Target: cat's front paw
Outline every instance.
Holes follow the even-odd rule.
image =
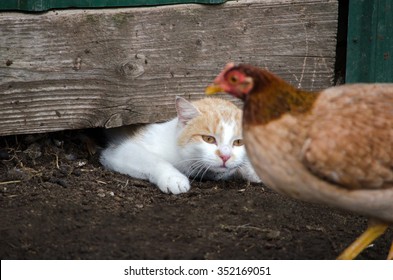
[[[240,171],[240,174],[241,172],[243,178],[248,181],[254,183],[261,183],[262,181],[256,173],[253,168],[251,164],[252,163],[247,162]]]
[[[260,183],[263,181],[254,173],[250,174],[245,178],[245,179],[253,183]]]
[[[168,176],[164,176],[158,180],[157,185],[161,191],[165,193],[178,194],[187,192],[190,188],[190,184],[188,178],[185,176],[181,174],[175,174],[177,175]]]

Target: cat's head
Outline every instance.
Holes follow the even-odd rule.
[[[178,115],[178,144],[180,148],[180,152],[185,164],[189,168],[188,175],[200,177],[211,177],[212,175],[217,179],[234,173],[245,164],[246,158],[246,153],[242,138],[242,130],[241,125],[242,111],[232,103],[223,99],[213,98],[205,98],[191,103],[183,98],[177,97],[176,102],[176,107]]]

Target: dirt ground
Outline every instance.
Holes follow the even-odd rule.
[[[1,259],[333,259],[366,228],[366,220],[359,216],[326,207],[301,202],[279,195],[261,184],[249,184],[237,181],[219,182],[193,182],[189,193],[176,196],[164,194],[149,183],[105,170],[100,166],[97,154],[90,156],[78,131],[60,133],[5,137],[0,138],[0,253]],[[385,259],[393,236],[391,228],[387,233],[361,254],[358,259]]]

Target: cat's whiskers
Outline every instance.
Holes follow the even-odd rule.
[[[188,177],[193,176],[194,178],[197,177],[200,172],[205,166],[206,165],[204,161],[200,160],[200,161],[195,162],[189,166],[188,173]],[[195,173],[195,171],[199,171],[194,175],[192,174]]]
[[[175,165],[179,165],[179,164],[188,162],[193,161],[199,161],[204,159],[204,157],[193,157],[195,158],[190,158],[181,160],[176,162]]]
[[[195,165],[201,164],[205,164],[203,163],[207,160],[203,157],[196,157],[192,158],[186,159],[176,162],[176,164],[174,164],[180,168],[183,167],[188,167],[188,170],[196,168],[195,167]]]
[[[201,182],[203,177],[205,173],[210,167],[211,166],[205,166],[206,165],[204,164],[199,166],[198,167],[198,172],[194,175],[192,177],[191,183],[192,183],[198,178],[200,178],[200,182]],[[205,167],[206,167],[206,171],[201,175],[203,176],[199,176],[199,173],[204,170]],[[194,170],[197,169],[196,167]]]
[[[200,178],[200,182],[202,182],[203,177],[210,168],[212,165],[208,165],[210,166],[207,166],[205,170],[202,174]]]
[[[245,168],[247,169],[251,167],[246,163],[248,162],[244,161],[242,162],[235,167],[237,170],[243,170]]]
[[[183,170],[183,174],[185,174],[190,180],[190,178],[194,171],[204,166],[204,158],[202,157],[193,157],[195,158],[190,158],[181,160],[176,162],[175,166],[178,168]],[[184,165],[188,168],[185,170],[181,167],[184,167]]]
[[[190,170],[188,175],[189,179],[192,175],[192,181],[190,182],[194,182],[197,177],[198,179],[198,177],[202,180],[207,171],[209,170],[214,163],[214,161],[205,159],[198,161],[190,165]],[[199,174],[203,171],[202,175],[200,177]],[[196,171],[196,175],[195,173]]]

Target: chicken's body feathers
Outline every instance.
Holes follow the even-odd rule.
[[[315,202],[321,202],[370,216],[393,222],[393,86],[379,85],[346,85],[329,89],[321,92],[315,102],[311,112],[303,114],[282,114],[280,118],[267,123],[255,124],[244,123],[244,138],[249,156],[262,180],[273,189],[299,199]],[[381,190],[375,193],[375,189]]]

